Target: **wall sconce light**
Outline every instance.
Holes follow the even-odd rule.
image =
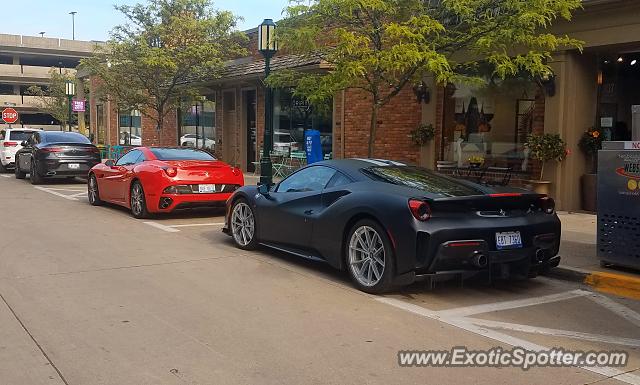
[[[556,75],[554,74],[549,74],[538,78],[537,82],[541,88],[543,88],[544,91],[547,96],[552,97],[555,95],[556,91]]]
[[[429,88],[424,81],[423,81],[418,84],[416,84],[413,88],[414,94],[416,95],[418,103],[422,103],[423,102],[426,104],[430,103],[430,97],[431,97]]]

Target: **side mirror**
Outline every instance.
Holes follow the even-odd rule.
[[[110,167],[114,167],[115,165],[115,161],[114,161],[110,159],[105,162],[106,167],[107,166]]]
[[[265,196],[269,196],[270,189],[268,184],[262,184],[258,186],[258,191],[261,195]]]
[[[22,141],[21,144],[22,147],[26,147],[28,145],[27,141]]]

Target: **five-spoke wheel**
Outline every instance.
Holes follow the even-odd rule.
[[[147,208],[144,190],[141,183],[136,181],[132,184],[131,189],[130,204],[132,215],[136,218],[142,219],[143,218],[147,218],[149,215]]]

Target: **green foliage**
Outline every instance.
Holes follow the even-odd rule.
[[[548,64],[552,52],[561,48],[580,48],[582,43],[569,37],[551,34],[546,29],[559,19],[570,20],[572,12],[581,6],[581,0],[324,0],[300,1],[294,0],[286,10],[286,18],[279,25],[278,37],[282,48],[292,53],[317,55],[332,67],[326,74],[287,71],[273,74],[268,81],[271,86],[298,86],[297,94],[306,96],[313,103],[331,98],[337,91],[347,88],[359,88],[371,95],[372,109],[369,155],[372,155],[378,109],[385,105],[407,85],[420,81],[427,75],[433,76],[438,83],[459,82],[484,83],[488,77],[506,78],[524,73],[534,76],[548,76],[552,71]]]
[[[146,116],[156,121],[158,130],[162,128],[165,116],[174,109],[179,107],[181,99],[194,99],[200,94],[199,89],[194,84],[197,80],[215,78],[223,67],[224,61],[247,54],[242,45],[246,37],[235,29],[238,19],[231,12],[214,10],[211,0],[156,0],[143,4],[116,6],[124,15],[128,22],[115,28],[107,45],[98,49],[93,57],[85,60],[81,64],[100,79],[101,93],[113,98],[121,109],[127,110],[138,109]]]
[[[57,68],[51,68],[49,71],[50,81],[46,88],[36,85],[30,86],[27,90],[26,94],[36,97],[38,101],[38,107],[52,116],[64,126],[68,125],[68,97],[66,94],[66,82],[71,81],[76,82],[76,88],[81,86],[85,88],[85,93],[89,89],[84,82],[77,84],[79,82],[71,72],[67,71],[62,72]],[[74,113],[71,118],[74,119]]]
[[[424,146],[432,140],[435,135],[435,127],[431,124],[426,125],[422,124],[416,129],[411,131],[411,136],[412,142],[419,146]]]
[[[531,157],[541,161],[542,165],[540,180],[543,178],[544,164],[552,160],[555,160],[559,162],[564,160],[570,152],[567,148],[565,143],[558,134],[544,134],[542,135],[529,135],[525,144],[526,148],[529,149]]]
[[[602,149],[602,143],[604,139],[604,131],[600,128],[591,128],[584,132],[578,144],[580,149],[588,156],[592,156],[596,155],[599,150]]]

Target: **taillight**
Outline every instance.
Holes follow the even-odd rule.
[[[54,153],[63,152],[65,151],[65,149],[60,147],[45,147],[41,148],[41,151],[46,152],[50,152]]]
[[[237,168],[236,167],[232,167],[232,174],[233,172],[234,176],[238,176],[241,175],[241,171]]]
[[[175,177],[177,174],[177,169],[174,167],[167,167],[163,168],[165,173],[170,177]]]
[[[430,219],[431,215],[431,210],[429,204],[421,200],[415,199],[409,199],[409,207],[412,214],[417,220],[422,221],[426,221]]]
[[[5,147],[16,147],[18,144],[18,142],[15,142],[5,141],[4,144]]]
[[[555,202],[552,198],[548,197],[543,197],[539,199],[540,205],[540,206],[543,212],[547,214],[554,214],[555,212]]]
[[[495,193],[493,194],[489,194],[490,197],[495,197],[493,198],[502,197],[520,197],[523,195],[520,193]]]

